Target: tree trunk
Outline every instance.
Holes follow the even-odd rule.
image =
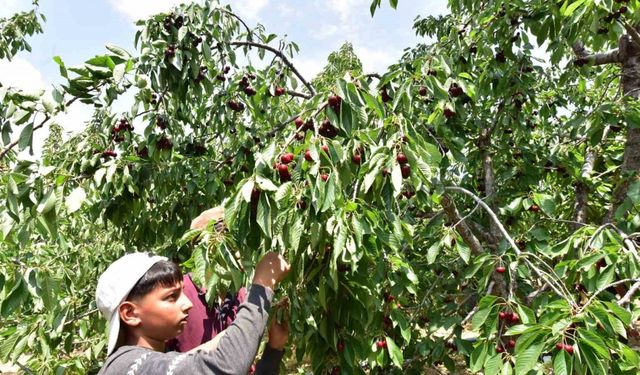
[[[640,170],[640,128],[632,128],[640,124],[629,124],[627,139],[625,146],[619,181],[614,191],[611,206],[605,218],[605,224],[613,221],[618,207],[622,204],[626,197],[628,188],[632,181],[638,180],[638,173]],[[624,95],[636,99],[640,98],[640,47],[634,42],[630,36],[626,35],[620,38],[619,46],[619,50],[622,60],[622,77],[621,82]]]

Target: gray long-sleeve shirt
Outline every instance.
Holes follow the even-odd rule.
[[[247,300],[239,306],[236,318],[232,324],[226,329],[216,348],[212,351],[199,350],[191,353],[182,353],[174,352],[164,353],[137,346],[124,346],[120,347],[108,357],[98,375],[110,375],[165,374],[169,375],[218,374],[247,374],[256,354],[268,320],[268,313],[273,296],[273,292],[269,289],[259,285],[253,284],[250,289]],[[256,368],[256,374],[277,374],[282,357],[283,352],[271,348],[267,345],[262,357]]]

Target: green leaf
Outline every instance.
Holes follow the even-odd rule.
[[[476,372],[480,371],[483,367],[487,356],[489,346],[487,342],[481,342],[472,352],[470,358],[470,369],[472,372]]]
[[[488,358],[487,359],[484,366],[484,375],[497,375],[502,369],[503,363],[502,354],[496,354],[498,355],[493,355]]]
[[[26,148],[31,146],[33,141],[33,123],[30,123],[24,127],[20,134],[19,141],[19,150],[23,150]]]
[[[69,213],[72,213],[78,210],[82,205],[86,198],[86,192],[82,187],[78,187],[72,191],[69,195],[66,200],[66,206]]]
[[[52,188],[41,200],[37,208],[37,212],[40,214],[45,214],[52,210],[55,206],[56,201],[56,197],[55,190]]]
[[[20,306],[27,299],[28,295],[28,290],[24,282],[22,277],[20,277],[17,282],[4,300],[1,301],[0,315],[5,318]]]
[[[427,261],[430,265],[434,263],[437,258],[437,257],[440,252],[440,244],[439,242],[435,242],[428,250],[427,255]]]
[[[565,350],[561,350],[557,352],[554,358],[553,364],[554,368],[554,375],[572,375],[572,358]]]
[[[515,358],[515,374],[526,374],[532,369],[533,369],[539,358],[543,348],[544,344],[540,335],[539,340],[534,343],[530,346],[523,350],[518,349]]]
[[[401,368],[403,364],[404,360],[403,354],[396,344],[390,337],[386,337],[386,340],[387,346],[391,359],[396,367]]]
[[[471,252],[470,248],[462,241],[456,241],[456,248],[462,260],[467,264],[469,263]]]
[[[608,348],[606,344],[602,338],[589,330],[581,329],[578,332],[580,339],[581,344],[585,344],[593,348],[600,357],[609,360],[611,359],[610,353]]]
[[[266,194],[261,194],[258,205],[256,220],[266,237],[271,238],[272,236],[272,232],[271,209],[269,200]]]

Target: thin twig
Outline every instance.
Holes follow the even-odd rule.
[[[587,301],[578,311],[577,314],[579,314],[583,312],[593,301],[597,295],[609,288],[621,284],[629,282],[633,282],[637,283],[640,282],[640,279],[632,278],[628,279],[619,280],[610,284],[604,286],[596,291]]]
[[[305,98],[309,99],[316,95],[316,93],[312,85],[301,75],[297,69],[286,56],[286,55],[279,50],[275,48],[265,44],[258,43],[246,41],[237,41],[233,42],[230,42],[229,45],[236,46],[246,46],[260,48],[267,50],[275,54],[289,67],[302,83],[306,86],[310,93]]]

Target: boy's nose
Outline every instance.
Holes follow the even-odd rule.
[[[182,307],[183,311],[187,312],[188,311],[193,307],[193,303],[190,300],[186,295],[182,294],[183,301],[182,302]]]

